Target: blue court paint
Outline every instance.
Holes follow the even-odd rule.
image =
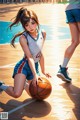
[[[54,28],[52,24],[52,26],[48,25],[40,25],[40,28],[45,30],[47,34],[46,39],[47,40],[53,40],[57,39],[61,40],[66,39],[70,39],[70,35],[69,28],[68,28],[64,26],[65,27],[59,26],[55,26]],[[10,26],[11,22],[0,21],[0,44],[5,44],[10,43],[10,42],[14,35],[22,31],[23,31],[23,29],[20,23],[19,25],[18,23],[17,27],[15,26],[14,25],[10,31],[9,24]],[[18,39],[17,37],[16,42],[18,42],[19,38]],[[57,31],[57,35],[56,33]]]
[[[10,22],[8,22],[0,21],[0,44],[3,44],[10,43],[11,40],[15,34],[22,31],[22,26],[20,24],[16,26],[18,27],[15,26],[13,27],[12,28],[10,31],[9,25],[12,23]],[[18,38],[17,37],[16,42],[18,42]]]

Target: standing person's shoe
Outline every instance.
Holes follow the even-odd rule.
[[[61,67],[61,66],[60,64],[60,68],[57,74],[57,77],[61,78],[62,80],[67,82],[71,82],[72,79],[69,77],[67,70],[68,68]]]
[[[1,90],[1,86],[4,84],[1,80],[0,83],[0,92],[4,91],[3,90],[2,88]]]

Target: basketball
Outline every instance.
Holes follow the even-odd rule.
[[[33,81],[30,83],[29,90],[30,93],[32,98],[34,98],[38,100],[42,100],[47,98],[47,96],[48,98],[51,93],[52,89],[52,88],[51,84],[48,79],[42,77],[40,78],[39,78],[37,82],[36,87],[32,84]]]

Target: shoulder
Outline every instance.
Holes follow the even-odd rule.
[[[22,34],[19,39],[19,40],[26,39],[24,35]]]
[[[44,39],[46,38],[46,32],[43,28],[41,31]]]
[[[20,44],[25,43],[27,43],[26,37],[22,34],[19,39]]]
[[[20,40],[25,39],[26,41],[27,37],[27,33],[24,31],[20,37]]]

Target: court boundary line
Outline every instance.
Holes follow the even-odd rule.
[[[9,64],[1,66],[0,67],[1,68],[6,68],[15,67],[13,66],[17,63],[11,63],[13,64]]]
[[[13,67],[17,64],[15,63],[11,63],[13,64],[9,64],[1,66],[0,65],[0,69],[9,68],[15,68]],[[50,68],[54,68],[55,66],[54,65],[52,66],[47,65],[44,67],[48,68],[46,67]],[[74,68],[71,67],[68,69],[72,70],[70,69],[80,70],[80,68]],[[57,68],[58,68],[58,67],[57,66]]]
[[[18,110],[32,103],[36,101],[36,99],[32,99],[32,100],[19,106],[9,111],[8,110],[8,115],[9,115]]]
[[[11,45],[11,43],[0,43],[0,46],[7,45]],[[20,43],[18,42],[15,43],[16,45]]]

